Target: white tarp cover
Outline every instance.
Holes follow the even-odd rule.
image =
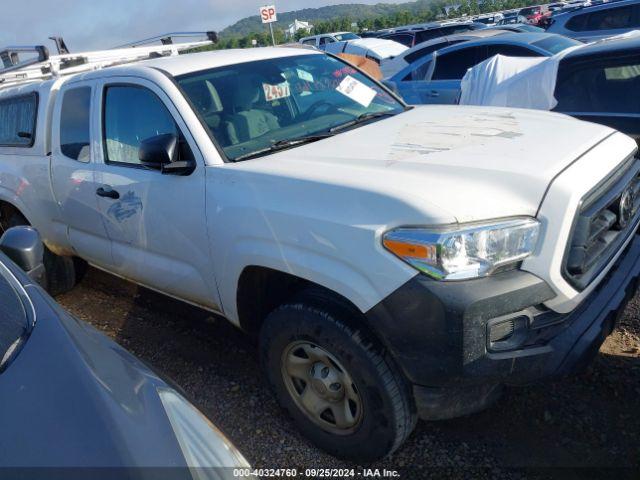
[[[362,56],[376,59],[380,61],[384,59],[395,57],[407,50],[407,46],[391,40],[374,38],[364,38],[355,40],[343,41],[331,43],[326,46],[326,51],[335,54],[344,53]]]
[[[476,105],[510,107],[549,110],[553,109],[557,103],[553,95],[555,88],[558,66],[563,53],[550,57],[512,57],[497,55],[469,69],[461,81],[460,105]]]
[[[460,105],[476,105],[510,107],[549,110],[553,109],[557,104],[554,94],[556,84],[559,61],[570,52],[585,46],[579,45],[565,50],[551,57],[510,57],[498,55],[484,61],[468,70],[462,80],[460,101]],[[636,30],[598,41],[603,42],[640,36],[640,31]]]

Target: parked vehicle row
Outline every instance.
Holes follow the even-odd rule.
[[[34,47],[38,62],[21,64],[18,50],[1,52],[17,63],[0,72],[0,222],[6,229],[20,219],[38,229],[46,246],[45,279],[71,289],[80,259],[123,278],[217,313],[259,339],[261,362],[277,399],[307,438],[334,455],[360,461],[376,459],[395,451],[413,430],[417,419],[449,418],[485,409],[499,396],[502,385],[517,385],[574,372],[590,361],[635,290],[640,276],[640,197],[635,194],[640,183],[635,141],[611,128],[548,112],[454,106],[408,106],[394,93],[343,60],[311,48],[269,48],[178,54],[177,46],[49,57],[41,47]],[[544,56],[573,42],[562,36],[497,31],[483,41]],[[490,46],[467,40],[433,56],[431,71],[461,71],[455,52],[467,46],[469,58],[484,55]]]
[[[385,80],[386,84],[411,104],[441,103],[448,104],[456,104],[460,95],[460,83],[467,70],[481,62],[496,55],[519,57],[548,57],[569,48],[581,45],[580,42],[558,35],[543,33],[513,33],[495,30],[493,35],[488,36],[484,34],[475,39],[470,39],[468,34],[459,39],[455,36],[449,37],[438,44],[429,45],[418,50],[423,57],[417,59],[410,57],[411,63]]]
[[[615,38],[586,45],[544,62],[523,62],[518,59],[506,57],[484,62],[472,68],[464,79],[461,103],[468,104],[547,109],[568,114],[581,119],[606,125],[621,131],[640,141],[640,106],[636,94],[640,79],[640,36]],[[525,90],[531,94],[525,95]]]
[[[557,15],[551,17],[547,28],[547,32],[560,34],[586,42],[593,41],[626,33],[631,30],[640,28],[640,0],[620,0],[618,1],[585,7],[572,9],[567,12],[559,11]]]

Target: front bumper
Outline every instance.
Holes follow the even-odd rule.
[[[482,279],[458,282],[438,282],[421,275],[415,277],[367,313],[369,322],[383,340],[408,379],[415,386],[416,397],[434,397],[425,391],[464,391],[481,390],[488,399],[494,391],[493,386],[501,384],[526,384],[545,378],[572,373],[587,365],[614,327],[617,319],[636,290],[640,273],[640,236],[635,234],[608,274],[580,305],[568,314],[559,314],[544,307],[543,303],[555,297],[553,290],[543,280],[528,272],[513,270]],[[518,336],[515,347],[496,351],[488,340],[488,327],[498,319],[513,317],[527,320],[513,334]]]

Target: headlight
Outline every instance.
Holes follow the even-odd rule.
[[[415,268],[434,278],[441,280],[458,280],[482,277],[490,274],[498,268],[516,264],[534,251],[539,233],[539,222],[532,218],[516,218],[491,223],[460,225],[449,228],[399,228],[386,233],[383,237],[384,247]]]
[[[239,451],[231,443],[201,412],[174,390],[169,388],[158,388],[158,393],[186,462],[195,480],[220,480],[233,478],[233,468],[250,468],[249,464]]]

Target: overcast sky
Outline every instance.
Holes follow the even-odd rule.
[[[2,0],[2,12],[0,16],[0,47],[10,45],[30,45],[47,43],[52,48],[52,44],[46,38],[53,35],[62,35],[71,51],[76,51],[108,47],[172,31],[201,30],[220,30],[246,16],[257,14],[260,6],[273,3],[268,0]],[[346,3],[379,3],[380,0],[276,0],[277,11],[289,11],[303,8]],[[385,3],[400,3],[408,0],[385,0]]]

